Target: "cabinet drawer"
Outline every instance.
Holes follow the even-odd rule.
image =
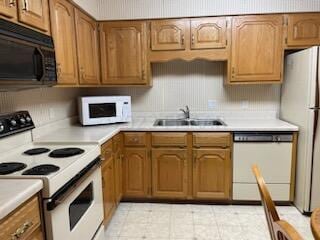
[[[124,133],[124,142],[125,146],[146,146],[147,142],[147,137],[146,133]]]
[[[113,151],[116,152],[121,149],[121,134],[116,134],[118,135],[114,136],[112,140],[113,140]]]
[[[218,147],[225,148],[230,147],[231,143],[231,134],[229,133],[194,133],[193,136],[193,146],[198,147],[204,146],[209,147]]]
[[[183,147],[187,146],[187,133],[152,133],[152,146],[176,146]]]
[[[13,235],[15,234],[17,239],[25,239],[33,233],[40,225],[40,217],[38,197],[34,196],[11,214],[2,220],[0,222],[0,240],[11,240]]]

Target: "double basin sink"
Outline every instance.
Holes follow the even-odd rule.
[[[154,124],[154,126],[226,126],[226,124],[222,121],[218,119],[157,119]]]

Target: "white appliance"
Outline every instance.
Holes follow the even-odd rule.
[[[54,143],[42,143],[28,142],[19,146],[14,139],[31,139],[31,133],[25,132],[35,127],[31,118],[28,112],[24,111],[10,114],[0,115],[0,137],[3,142],[7,137],[7,143],[15,146],[0,156],[0,179],[40,179],[43,181],[42,198],[42,203],[45,220],[46,239],[51,240],[58,240],[62,239],[75,240],[79,239],[88,240],[102,239],[101,226],[103,219],[103,201],[102,192],[101,169],[100,148],[98,144]],[[12,135],[20,133],[21,137]]]
[[[319,47],[315,47],[290,54],[286,57],[285,68],[285,77],[284,84],[282,85],[280,118],[299,126],[298,153],[296,179],[295,204],[301,212],[307,213],[313,211],[315,208],[320,207],[320,154],[319,104],[320,100],[319,91],[319,63],[320,65]]]
[[[79,109],[79,115],[80,121],[82,125],[94,125],[116,123],[127,122],[131,122],[131,96],[91,96],[89,97],[81,97],[78,99]]]
[[[291,168],[292,160],[292,147],[293,133],[287,133],[255,132],[240,132],[234,134],[233,157],[233,200],[244,201],[260,201],[260,194],[253,174],[251,168],[255,164],[260,168],[272,197],[276,201],[290,201]]]

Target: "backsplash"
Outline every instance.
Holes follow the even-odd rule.
[[[197,61],[191,62],[175,61],[167,63],[152,64],[153,88],[143,88],[139,87],[133,88],[113,88],[87,89],[88,95],[128,95],[132,96],[132,111],[137,115],[149,113],[156,114],[175,114],[179,113],[179,109],[188,104],[192,112],[196,113],[222,115],[230,115],[232,113],[246,117],[250,114],[262,116],[266,114],[276,117],[279,111],[280,89],[280,85],[260,85],[238,86],[226,86],[223,84],[224,68],[224,63],[219,62]],[[208,100],[213,100],[213,109],[208,109]]]
[[[76,97],[81,94],[79,89],[44,88],[39,89],[27,90],[15,92],[0,92],[0,113],[12,112],[14,111],[25,110],[29,111],[37,127],[41,126],[71,117],[77,114]]]
[[[264,13],[295,12],[305,12],[320,11],[320,0],[226,0],[222,1],[204,0],[98,0],[99,6],[99,12],[100,20],[131,19],[158,18],[184,17],[201,16],[228,15]]]

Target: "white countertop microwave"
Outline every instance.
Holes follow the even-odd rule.
[[[116,123],[127,122],[131,122],[132,118],[131,113],[131,96],[91,96],[89,97],[79,97],[78,101],[79,109],[79,115],[80,121],[82,125],[95,125]]]

